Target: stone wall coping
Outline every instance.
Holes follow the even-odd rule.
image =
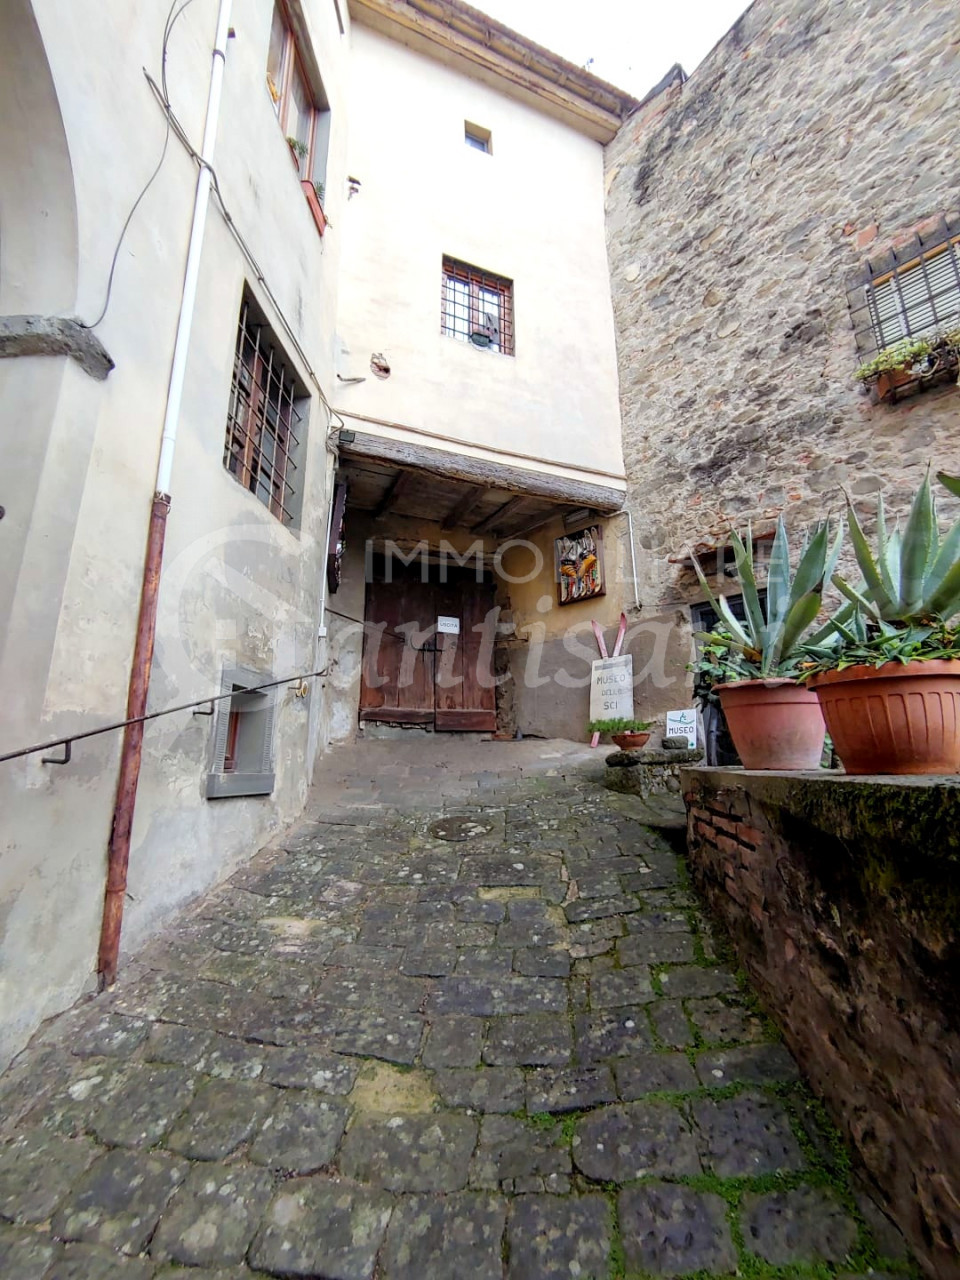
[[[899,862],[906,856],[937,862],[945,860],[960,862],[960,777],[895,775],[865,777],[824,770],[804,772],[754,771],[728,767],[688,766],[681,770],[682,789],[688,797],[699,787],[744,791],[768,811],[781,810],[851,845],[863,842]]]

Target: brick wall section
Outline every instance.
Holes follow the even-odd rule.
[[[960,132],[948,123],[960,117],[960,37],[955,0],[756,0],[685,85],[670,89],[633,116],[606,150],[608,249],[618,338],[624,453],[637,540],[643,617],[675,626],[675,645],[688,650],[682,605],[701,595],[693,574],[680,563],[685,547],[725,537],[729,523],[769,527],[781,511],[794,531],[843,506],[841,486],[848,486],[869,522],[881,488],[890,513],[903,513],[928,461],[960,471],[959,393],[952,383],[891,405],[870,403],[853,376],[859,362],[847,301],[847,281],[863,264],[958,205]],[[662,692],[648,682],[649,710],[680,704],[677,685]]]
[[[942,821],[958,800],[956,784],[922,786],[702,769],[684,771],[691,874],[715,915],[725,924],[742,964],[816,1092],[825,1100],[882,1203],[932,1275],[945,1280],[960,1278],[960,1120],[957,1097],[960,1074],[960,901],[957,840]]]

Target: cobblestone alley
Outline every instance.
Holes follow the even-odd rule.
[[[664,837],[639,823],[631,800],[608,793],[581,770],[584,753],[554,753],[537,744],[538,767],[439,773],[427,760],[379,770],[376,789],[339,777],[335,801],[232,877],[125,968],[115,992],[80,1005],[48,1025],[0,1082],[0,1274],[6,1280],[239,1279],[256,1275],[361,1280],[607,1280],[636,1275],[782,1275],[785,1264],[820,1264],[817,1277],[896,1269],[896,1241],[872,1236],[845,1164],[787,1054],[740,986],[684,883],[683,864]],[[518,744],[512,762],[532,759],[528,744]]]

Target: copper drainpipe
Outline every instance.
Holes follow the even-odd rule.
[[[199,170],[157,472],[142,581],[136,638],[128,690],[127,719],[145,715],[156,632],[157,606],[167,516],[169,512],[173,461],[199,276],[203,237],[212,180],[211,171],[222,88],[231,0],[220,0]],[[105,896],[97,963],[100,991],[116,981],[132,830],[141,763],[144,726],[142,722],[125,727],[109,845]]]
[[[108,853],[108,868],[97,966],[101,990],[115,983],[126,889],[132,825],[141,763],[144,722],[140,720],[124,728],[118,783]],[[126,719],[145,716],[155,639],[158,595],[167,517],[171,498],[158,492],[154,497],[149,526],[136,636],[128,694]]]

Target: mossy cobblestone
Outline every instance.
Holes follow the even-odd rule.
[[[307,823],[213,892],[138,957],[116,989],[51,1021],[0,1082],[0,1272],[6,1280],[191,1277],[334,1276],[349,1280],[623,1280],[642,1275],[828,1277],[910,1265],[882,1255],[856,1204],[843,1159],[784,1047],[775,1042],[688,891],[683,861],[622,802],[584,777],[570,775],[483,789],[480,803],[447,806],[446,815],[477,819],[464,840],[441,839],[437,808]]]

